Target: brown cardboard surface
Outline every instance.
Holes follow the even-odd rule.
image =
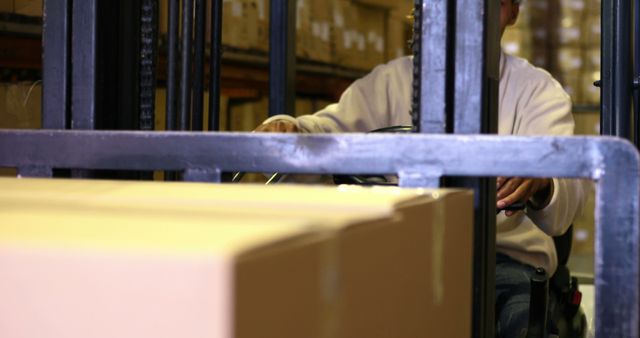
[[[341,300],[340,337],[469,337],[471,333],[471,289],[472,253],[471,214],[459,211],[472,208],[471,194],[458,192],[449,194],[425,204],[415,201],[401,203],[392,221],[376,222],[346,229],[340,238],[341,292],[344,296]],[[443,325],[452,318],[456,318],[456,325]]]
[[[42,16],[43,0],[4,0],[0,2],[0,12],[16,13],[18,14],[32,16]]]
[[[27,198],[26,193],[13,198],[12,189],[32,181],[6,180],[0,205],[0,252],[0,270],[13,276],[0,286],[3,303],[0,307],[0,331],[5,338],[24,336],[53,336],[82,337],[85,325],[96,331],[94,337],[134,336],[177,337],[176,328],[191,337],[316,337],[321,330],[324,314],[319,293],[323,273],[332,262],[326,254],[331,238],[327,233],[309,227],[310,223],[302,218],[217,217],[213,214],[175,212],[170,206],[117,208],[97,198],[98,193],[118,186],[117,182],[103,183],[91,188],[91,182],[37,182],[47,198]],[[56,292],[39,289],[43,280],[56,281]],[[36,298],[18,298],[19,305],[8,294],[38,293]],[[44,319],[36,326],[30,325],[33,316]],[[113,312],[113,301],[120,302],[123,309]],[[130,310],[137,314],[132,323],[126,315]],[[74,318],[83,318],[82,325],[71,325]],[[56,311],[50,309],[61,303],[68,305]],[[92,277],[82,278],[83,271],[91,271]],[[151,286],[139,290],[141,280]],[[52,325],[57,322],[70,323],[66,325]],[[228,332],[218,331],[227,326]],[[228,295],[230,304],[223,301]],[[175,285],[185,288],[182,292]],[[203,314],[211,315],[203,320]]]
[[[268,250],[262,250],[252,255],[245,255],[238,260],[235,276],[235,324],[235,337],[241,338],[264,337],[288,337],[292,338],[303,337],[328,337],[326,321],[330,304],[322,296],[323,290],[333,286],[326,285],[327,274],[334,262],[331,255],[327,254],[331,248],[329,237],[309,238],[305,241],[298,241],[287,247],[273,247]]]
[[[468,337],[470,328],[472,199],[470,193],[459,191],[387,188],[226,185],[175,183],[0,179],[2,206],[20,217],[31,217],[16,209],[17,204],[33,211],[46,209],[50,212],[70,211],[94,223],[104,218],[112,224],[149,224],[148,229],[179,226],[162,238],[165,246],[181,238],[195,240],[199,247],[207,248],[206,229],[225,222],[233,222],[240,228],[253,229],[252,223],[263,222],[266,229],[274,222],[314,224],[320,227],[300,229],[243,246],[241,251],[226,249],[230,254],[243,252],[235,260],[235,329],[238,337]],[[126,233],[108,234],[114,229],[106,227],[94,240],[102,243],[109,238],[116,246]],[[460,325],[450,326],[439,325],[454,315]],[[190,237],[180,233],[179,229],[195,234]],[[193,232],[192,225],[202,232]],[[469,321],[462,319],[467,312]],[[77,236],[78,232],[66,232]]]
[[[387,26],[386,41],[386,60],[389,61],[406,55],[406,52],[409,39],[405,34],[405,21],[401,19],[390,16],[388,22]]]
[[[386,23],[388,19],[389,15],[388,11],[383,9],[367,6],[361,6],[359,8],[362,27],[362,33],[364,34],[366,43],[365,47],[364,60],[368,68],[373,68],[378,65],[382,64],[385,60],[386,43],[386,35],[385,33],[387,28]]]
[[[29,82],[21,83],[0,83],[0,128],[15,129],[37,129],[41,127],[41,102],[42,86],[40,82],[33,83]]]

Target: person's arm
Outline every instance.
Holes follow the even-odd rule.
[[[564,233],[571,224],[577,214],[581,212],[584,203],[587,187],[584,181],[573,179],[525,178],[499,178],[498,207],[503,203],[512,203],[516,201],[527,201],[527,215],[537,226],[550,236],[556,236]],[[555,80],[550,80],[543,81],[531,81],[530,87],[526,89],[518,106],[520,118],[519,127],[515,132],[516,135],[525,136],[544,135],[567,136],[573,135],[574,123],[571,113],[571,102],[568,96]]]
[[[410,68],[406,69],[408,59],[399,59],[388,64],[376,67],[370,74],[354,82],[342,95],[338,103],[332,104],[312,115],[307,115],[295,118],[287,115],[277,115],[266,120],[256,131],[300,132],[313,133],[348,132],[366,132],[376,129],[389,126],[399,118],[395,114],[408,114],[405,102],[409,100],[409,94],[405,94],[405,89],[411,82],[411,73]]]

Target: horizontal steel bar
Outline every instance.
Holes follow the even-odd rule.
[[[608,137],[519,137],[406,134],[402,135],[349,134],[333,135],[298,135],[235,133],[144,132],[21,130],[0,130],[0,167],[141,170],[184,170],[191,178],[214,177],[218,171],[305,173],[337,173],[401,174],[401,180],[413,185],[421,180],[427,185],[437,175],[460,176],[517,176],[586,178],[598,181],[596,208],[596,337],[638,337],[640,268],[638,253],[640,206],[640,160],[636,148],[626,140]]]
[[[438,168],[442,175],[475,176],[519,175],[524,176],[593,177],[594,158],[584,154],[592,154],[600,149],[620,145],[620,140],[609,138],[578,138],[538,137],[534,138],[483,136],[411,135],[368,135],[354,134],[332,135],[289,135],[234,133],[207,133],[200,135],[188,132],[165,132],[161,133],[109,131],[94,132],[78,131],[0,131],[0,166],[51,166],[55,168],[131,170],[183,170],[189,168],[215,168],[225,171],[277,171],[289,173],[345,173],[392,174]]]

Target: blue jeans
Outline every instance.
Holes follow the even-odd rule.
[[[528,327],[529,316],[530,291],[531,293],[530,280],[535,273],[535,269],[528,265],[518,262],[507,256],[502,254],[496,254],[496,337],[503,338],[515,338],[519,337],[522,331]],[[551,311],[555,305],[555,298],[551,293],[549,300],[549,310]]]

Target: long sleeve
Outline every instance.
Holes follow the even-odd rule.
[[[529,76],[527,82],[522,85],[520,97],[516,105],[517,115],[516,119],[518,127],[515,131],[515,135],[528,136],[543,135],[566,136],[573,136],[574,122],[571,112],[571,100],[558,83],[545,72],[540,71]],[[576,215],[582,212],[588,185],[586,181],[575,179],[558,179],[554,178],[552,195],[547,206],[538,211],[530,205],[527,209],[527,215],[538,227],[548,235],[555,236],[563,234],[572,223]]]

